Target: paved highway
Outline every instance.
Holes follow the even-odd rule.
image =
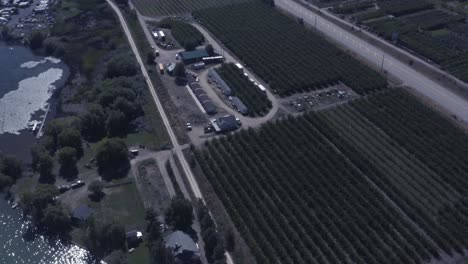
[[[175,153],[181,163],[182,169],[184,172],[190,185],[190,187],[195,197],[203,200],[203,197],[194,176],[186,159],[183,154],[181,145],[177,141],[176,137],[171,126],[168,118],[156,93],[153,85],[150,79],[146,70],[145,65],[140,55],[134,40],[131,34],[128,26],[121,12],[117,6],[112,2],[110,0],[106,0],[118,16],[119,20],[133,52],[136,58],[149,89],[155,103],[171,140],[173,147],[172,151]],[[232,264],[234,263],[230,254],[227,252],[225,253],[226,259],[228,264]]]
[[[303,6],[291,0],[275,0],[276,6],[298,17],[303,18],[306,23],[313,26],[324,34],[338,43],[362,57],[379,68],[383,66],[383,69],[400,80],[406,85],[429,98],[438,105],[452,114],[464,122],[468,122],[468,101],[446,88],[410,67],[406,62],[401,62],[380,49],[353,35],[337,26]]]

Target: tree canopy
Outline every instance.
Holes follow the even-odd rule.
[[[190,230],[191,226],[194,219],[192,203],[188,200],[182,197],[176,197],[172,199],[172,200],[170,205],[166,211],[166,222],[172,225],[175,229],[182,230]]]
[[[106,179],[111,179],[120,177],[125,176],[127,172],[129,167],[128,152],[127,147],[125,143],[122,139],[116,138],[104,138],[98,145],[96,155],[96,159],[99,171],[100,174]]]

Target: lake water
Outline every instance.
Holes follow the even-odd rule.
[[[47,116],[48,120],[53,115],[55,107],[55,102],[50,99],[54,91],[65,83],[69,75],[69,70],[65,63],[56,58],[36,56],[31,52],[29,48],[18,46],[8,46],[0,41],[0,153],[12,154],[24,159],[29,152],[28,146],[35,143],[35,136],[28,128],[28,123],[35,121],[43,122],[48,109],[50,110]]]
[[[87,263],[88,255],[86,251],[77,246],[72,244],[66,245],[57,240],[53,240],[49,241],[43,237],[38,235],[34,235],[32,224],[23,219],[21,212],[18,208],[12,209],[8,203],[0,196],[0,263],[5,264],[83,264]]]
[[[55,58],[35,56],[28,48],[16,46],[10,47],[0,41],[0,153],[11,154],[24,159],[28,156],[30,146],[36,142],[36,136],[28,129],[28,123],[32,120],[42,120],[48,108],[46,102],[51,106],[47,119],[51,118],[54,114],[55,102],[51,97],[55,89],[63,85],[67,80],[69,73],[68,67],[61,61]],[[73,245],[67,245],[58,240],[48,240],[41,236],[35,235],[33,226],[23,218],[20,210],[11,208],[0,194],[0,264],[24,264],[28,263],[41,264],[82,264],[87,263],[87,251]]]

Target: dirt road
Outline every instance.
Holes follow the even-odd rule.
[[[183,154],[181,145],[179,144],[172,128],[169,122],[169,120],[155,91],[154,87],[149,77],[147,72],[143,61],[140,55],[134,40],[131,34],[128,26],[121,12],[117,6],[110,0],[106,0],[107,2],[112,8],[117,15],[120,23],[128,40],[128,41],[140,67],[142,74],[145,79],[153,99],[157,107],[172,143],[173,147],[172,151],[175,153],[181,165],[182,169],[186,176],[193,194],[196,198],[204,200],[202,194],[188,163]],[[232,258],[228,252],[226,252],[226,256],[228,264],[233,264]]]

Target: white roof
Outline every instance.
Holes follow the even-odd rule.
[[[162,37],[166,36],[165,35],[163,31],[159,31],[159,35]]]
[[[266,91],[266,88],[262,85],[261,84],[257,86],[261,89],[259,90]]]
[[[234,64],[240,69],[243,69],[243,66],[239,63]]]
[[[152,31],[153,37],[157,38],[158,37],[158,33],[156,31]]]

